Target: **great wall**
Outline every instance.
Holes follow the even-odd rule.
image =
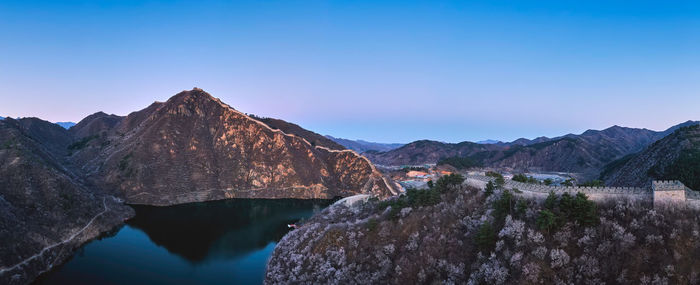
[[[622,199],[627,199],[642,200],[652,202],[655,207],[659,207],[673,205],[686,205],[689,207],[700,210],[700,192],[689,189],[679,181],[653,181],[650,188],[632,187],[593,187],[571,186],[551,186],[540,184],[518,182],[506,178],[503,188],[511,190],[521,196],[530,198],[543,199],[547,197],[551,191],[559,195],[566,193],[573,195],[579,192],[586,194],[591,200],[600,202],[609,200]],[[496,179],[488,176],[470,174],[465,176],[465,183],[478,188],[485,188],[488,182]]]

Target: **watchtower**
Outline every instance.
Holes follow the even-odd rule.
[[[654,195],[654,206],[669,205],[669,204],[682,203],[686,201],[686,188],[684,184],[679,181],[675,180],[666,181],[659,180],[655,181],[652,181],[652,188]]]

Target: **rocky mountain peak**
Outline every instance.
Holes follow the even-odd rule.
[[[76,137],[81,138],[91,136],[98,134],[101,132],[112,129],[115,126],[122,121],[123,117],[117,115],[111,114],[107,114],[101,111],[96,113],[92,114],[81,120],[68,131]]]
[[[225,104],[219,99],[214,97],[200,88],[196,87],[191,90],[185,90],[173,96],[161,105],[169,114],[178,115],[204,117],[207,115],[218,114],[227,110],[235,110],[230,106]]]
[[[221,101],[214,97],[210,94],[203,90],[196,87],[191,90],[185,90],[180,92],[168,99],[165,103],[168,104],[206,104],[212,102],[219,103]]]
[[[282,120],[251,117],[234,109],[200,88],[179,92],[164,103],[154,103],[142,110],[134,112],[123,118],[111,129],[99,128],[89,132],[91,139],[84,148],[73,153],[74,163],[90,171],[88,178],[91,182],[134,203],[157,205],[166,205],[226,198],[330,198],[369,192],[379,197],[387,197],[396,193],[396,185],[385,179],[366,158],[347,150],[322,136]]]

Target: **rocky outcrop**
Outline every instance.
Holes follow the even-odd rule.
[[[396,193],[395,186],[378,172],[369,160],[349,150],[322,146],[327,142],[317,140],[313,144],[305,138],[313,134],[295,125],[271,120],[276,128],[244,114],[199,89],[179,93],[164,103],[155,103],[143,110],[128,115],[111,129],[99,135],[84,148],[73,154],[75,162],[88,173],[89,181],[126,199],[130,203],[157,205],[166,205],[229,198],[328,198],[365,193],[370,193],[379,197],[387,197]],[[286,133],[280,129],[290,130],[301,135]]]
[[[4,241],[0,249],[0,284],[19,284],[28,283],[41,273],[66,260],[76,248],[91,239],[121,223],[132,214],[132,210],[115,199],[83,184],[79,176],[73,173],[63,160],[72,140],[67,131],[61,127],[52,123],[33,118],[17,120],[9,119],[0,121],[0,240]]]

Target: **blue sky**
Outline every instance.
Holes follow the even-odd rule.
[[[250,1],[23,1],[0,0],[0,116],[34,116],[53,121],[76,121],[98,110],[123,115],[197,85],[243,112],[286,119],[316,132],[341,137],[386,142],[406,142],[423,138],[452,142],[488,139],[511,140],[520,137],[553,136],[618,125],[660,130],[686,120],[700,118],[700,4],[696,1]]]

